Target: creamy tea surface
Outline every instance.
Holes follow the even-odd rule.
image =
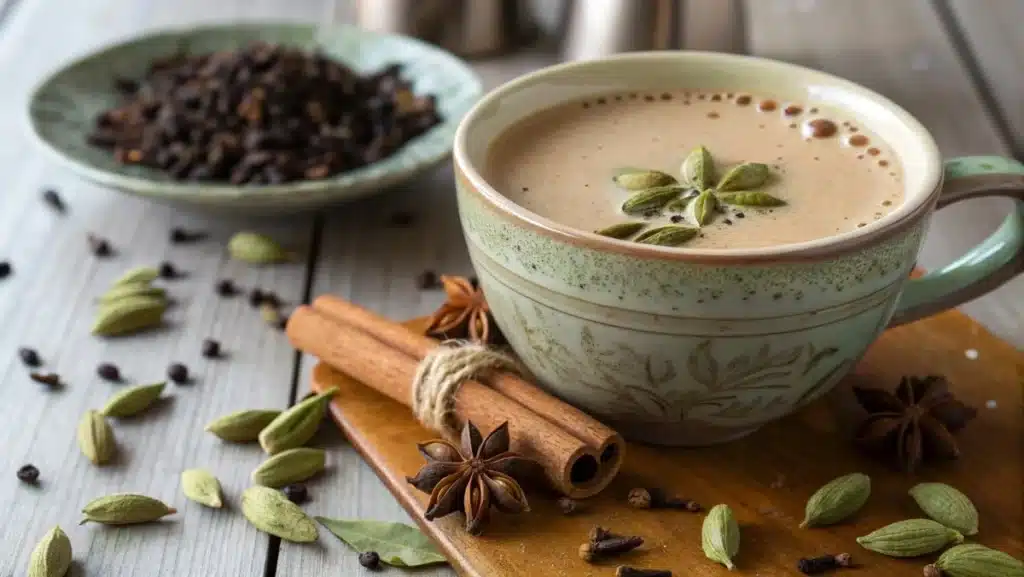
[[[865,127],[836,111],[742,94],[680,91],[675,92],[610,94],[545,110],[511,127],[489,147],[485,177],[501,193],[528,210],[565,225],[638,242],[687,248],[754,248],[802,242],[848,232],[887,215],[903,201],[902,167],[890,148]]]

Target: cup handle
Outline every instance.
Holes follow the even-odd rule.
[[[995,156],[972,156],[951,159],[945,162],[943,187],[937,202],[937,209],[964,200],[986,196],[1002,195],[1015,199],[1011,212],[997,231],[953,263],[908,282],[897,302],[895,311],[889,326],[904,324],[954,307],[991,291],[1024,271],[1024,164],[1016,160]]]

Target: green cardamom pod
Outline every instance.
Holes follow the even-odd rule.
[[[685,212],[686,208],[695,197],[691,196],[684,196],[673,200],[666,204],[664,208],[667,211],[677,213],[681,213]]]
[[[137,295],[121,298],[100,307],[92,329],[93,334],[101,336],[117,336],[136,332],[160,325],[167,307],[167,299]]]
[[[867,475],[860,473],[852,473],[837,478],[824,485],[813,494],[808,501],[805,508],[805,517],[800,527],[807,527],[831,525],[842,521],[851,516],[861,509],[867,501],[871,492],[871,481]]]
[[[219,508],[223,506],[221,485],[217,478],[207,471],[202,469],[191,469],[181,472],[181,487],[185,496],[195,502],[213,508]]]
[[[708,224],[712,221],[717,205],[717,200],[711,189],[707,189],[702,192],[694,199],[693,204],[694,218],[699,226],[704,226]]]
[[[935,521],[928,519],[910,519],[890,524],[855,540],[866,549],[892,557],[916,557],[935,552],[950,544],[963,542],[964,538],[962,534]]]
[[[649,234],[646,233],[635,240],[639,243],[659,246],[674,247],[679,246],[695,237],[698,233],[698,229],[690,227],[671,225],[667,225],[656,229],[652,229]]]
[[[166,381],[153,384],[135,386],[124,390],[114,395],[100,411],[103,415],[113,417],[128,417],[136,415],[151,406],[159,398],[166,385]]]
[[[979,518],[977,509],[968,497],[958,490],[949,485],[941,483],[921,483],[911,488],[909,493],[928,517],[967,536],[976,535],[978,531]]]
[[[749,162],[738,165],[727,171],[718,184],[717,189],[722,192],[741,191],[756,188],[762,186],[768,179],[770,175],[770,170],[767,164]]]
[[[676,185],[670,185],[651,188],[636,193],[626,200],[621,207],[623,212],[627,214],[641,214],[653,210],[657,210],[662,208],[682,192],[683,187]]]
[[[278,410],[243,410],[220,417],[207,425],[205,430],[226,441],[233,442],[250,442],[258,440],[259,433],[276,418],[282,413]]]
[[[295,405],[282,413],[261,431],[258,437],[259,442],[267,454],[273,455],[286,450],[302,446],[314,436],[323,418],[328,403],[331,397],[339,391],[333,387],[322,393],[313,396]]]
[[[318,530],[313,520],[300,508],[289,500],[278,490],[261,486],[254,486],[242,492],[241,501],[242,511],[247,520],[259,530],[292,542],[314,542],[318,537]]]
[[[305,448],[300,447],[283,451],[274,455],[261,464],[251,475],[252,481],[256,484],[276,488],[293,483],[304,481],[324,470],[326,463],[326,453],[323,449]]]
[[[166,299],[166,290],[162,288],[153,286],[147,283],[126,283],[128,284],[116,285],[99,297],[98,301],[104,305],[110,304],[124,298],[137,296],[161,299]]]
[[[234,235],[230,240],[228,246],[229,254],[233,259],[252,264],[259,265],[278,263],[290,260],[291,255],[274,240],[262,234],[247,232],[241,232]]]
[[[1024,562],[1017,559],[1003,552],[977,544],[964,544],[954,546],[943,553],[933,565],[949,577],[1024,577]]]
[[[756,207],[772,207],[786,205],[785,201],[766,193],[755,191],[737,191],[717,194],[718,200],[725,204]]]
[[[144,495],[124,493],[110,495],[98,498],[88,503],[82,511],[85,517],[80,524],[94,522],[110,525],[122,525],[143,523],[155,521],[165,516],[177,513],[176,509],[170,507],[158,500]]]
[[[113,431],[103,415],[94,410],[88,410],[80,420],[77,430],[77,439],[81,452],[94,464],[100,466],[109,462],[113,457],[116,450],[116,444]]]
[[[708,150],[704,146],[700,146],[690,152],[683,162],[680,169],[682,180],[685,185],[698,190],[705,190],[713,185],[715,178],[713,160]]]
[[[60,527],[56,526],[48,532],[37,545],[31,555],[29,564],[28,577],[62,577],[68,573],[72,560],[72,548],[69,538]]]
[[[131,284],[148,284],[159,278],[159,269],[152,267],[137,267],[127,271],[120,277],[114,281],[113,286],[119,286]]]
[[[723,504],[718,504],[711,509],[704,520],[702,528],[702,547],[706,557],[725,566],[731,571],[736,567],[732,559],[738,554],[740,542],[739,527],[733,515],[731,508]]]
[[[625,222],[606,227],[595,231],[595,233],[604,236],[617,239],[626,239],[647,226],[644,222]]]
[[[677,184],[676,179],[669,174],[655,170],[650,170],[631,168],[621,170],[612,180],[619,186],[627,190],[634,191],[646,189],[654,187]]]

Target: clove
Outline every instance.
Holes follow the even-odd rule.
[[[581,545],[578,552],[581,559],[589,563],[594,562],[599,559],[614,556],[628,552],[642,545],[644,542],[643,538],[638,536],[628,536],[624,537],[613,537],[597,541],[590,541]]]
[[[55,373],[50,373],[30,372],[30,378],[35,382],[46,385],[52,388],[56,388],[61,386],[60,376]]]
[[[797,569],[806,575],[815,575],[823,573],[830,570],[842,567],[850,567],[852,564],[852,558],[850,554],[846,553],[842,553],[837,555],[827,555],[811,558],[801,558],[798,562]]]
[[[615,577],[672,577],[672,572],[669,570],[647,569],[643,569],[626,566],[619,566],[616,570]]]
[[[662,489],[654,488],[633,488],[629,493],[627,498],[629,505],[635,508],[646,509],[680,509],[692,512],[698,512],[702,509],[698,502],[687,499],[667,495]]]
[[[589,542],[594,542],[601,541],[613,538],[620,538],[624,536],[612,532],[605,528],[599,526],[595,526],[590,531],[588,535]]]

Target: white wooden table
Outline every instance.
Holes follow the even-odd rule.
[[[429,313],[441,297],[416,290],[414,276],[423,269],[462,274],[471,272],[458,227],[449,168],[399,190],[319,216],[246,222],[186,213],[102,190],[58,169],[41,155],[26,135],[24,112],[29,89],[62,61],[110,41],[154,28],[239,19],[324,20],[332,0],[0,0],[0,260],[11,260],[16,272],[0,284],[0,522],[0,577],[23,576],[32,547],[46,530],[58,523],[69,533],[75,549],[74,575],[139,577],[353,575],[363,572],[344,545],[326,534],[316,546],[283,545],[249,527],[236,508],[216,512],[186,503],[178,487],[179,472],[188,467],[207,467],[221,477],[229,501],[235,501],[263,454],[255,448],[222,444],[201,430],[214,417],[241,408],[284,407],[303,394],[312,359],[297,357],[282,334],[267,329],[243,298],[221,299],[212,290],[217,278],[273,290],[293,304],[325,291],[335,293],[397,318]],[[1024,3],[1019,0],[687,0],[679,35],[684,47],[748,52],[802,63],[843,75],[884,93],[917,115],[932,131],[948,155],[991,153],[1024,156],[1024,77],[1019,71],[1024,54]],[[170,260],[190,275],[169,285],[178,302],[169,331],[110,343],[89,336],[94,297],[126,267]],[[98,380],[94,367],[103,360],[117,363],[130,381],[158,381],[171,361],[185,362],[197,377],[191,386],[174,387],[158,412],[116,424],[121,456],[115,465],[96,469],[78,453],[74,425],[84,410],[98,406],[118,387]],[[331,450],[331,472],[311,485],[310,512],[328,516],[402,520],[404,513],[340,435],[328,432],[317,442]],[[927,267],[946,263],[993,230],[1007,211],[1008,203],[995,200],[959,205],[941,212],[935,219],[920,263]],[[91,498],[116,491],[137,491],[164,499],[183,510],[174,521],[122,529],[77,525],[79,509]],[[256,271],[225,259],[225,238],[240,228],[265,230],[306,255],[299,264]],[[963,308],[1001,337],[1024,347],[1024,278]],[[475,64],[488,87],[556,60],[557,56],[538,50]],[[37,348],[49,369],[60,373],[69,386],[51,393],[30,381],[15,352],[20,345]],[[170,246],[167,232],[174,225],[211,231],[211,240],[191,246]],[[90,255],[84,237],[89,230],[108,236],[119,254],[101,261]],[[39,201],[44,186],[59,189],[71,207],[67,217],[56,216]],[[398,208],[417,212],[417,225],[408,229],[387,229],[387,216]],[[203,360],[198,347],[206,336],[220,340],[229,355],[224,360]],[[17,467],[33,462],[43,473],[38,487],[25,486],[14,477]],[[452,575],[445,567],[417,574]]]

